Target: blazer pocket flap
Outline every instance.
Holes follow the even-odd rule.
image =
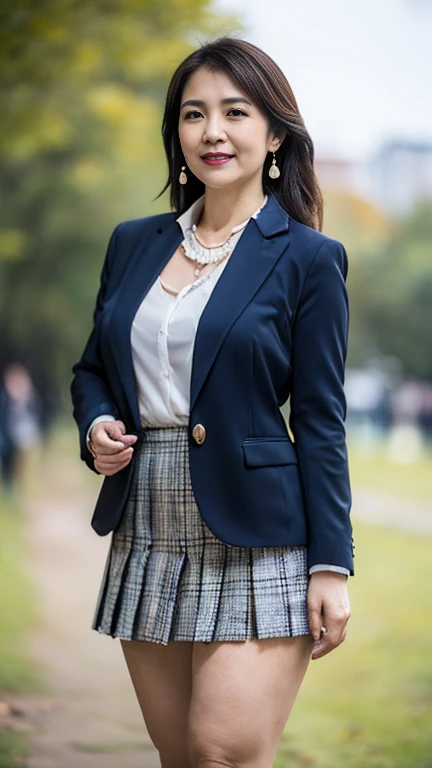
[[[298,457],[293,443],[287,438],[246,438],[242,445],[246,466],[266,466],[286,464],[298,464]]]

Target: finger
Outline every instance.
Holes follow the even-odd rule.
[[[342,643],[346,636],[343,633],[337,642],[333,642],[325,636],[318,643],[314,645],[311,657],[314,660],[322,657],[326,655],[332,651]]]
[[[326,636],[323,632],[322,628],[322,624],[321,624],[318,638],[315,641],[312,648],[312,658],[315,658],[315,654],[316,654],[322,650],[327,645],[326,640],[325,641]]]
[[[96,453],[109,454],[115,454],[124,449],[131,446],[137,442],[138,436],[133,434],[127,435],[123,435],[116,430],[113,433],[108,426],[105,428],[100,430],[95,436],[93,443],[93,447]]]
[[[119,421],[112,422],[108,422],[104,424],[106,434],[113,440],[118,441],[123,441],[123,438],[126,433],[126,428],[123,422]]]
[[[340,643],[342,635],[346,627],[350,614],[348,608],[342,607],[337,611],[324,610],[324,623],[328,630],[328,638],[336,645]]]
[[[346,621],[341,631],[337,630],[334,624],[332,625],[330,630],[325,633],[318,642],[314,644],[311,659],[317,659],[323,657],[340,645],[346,639]],[[331,623],[329,619],[327,619],[327,624]]]
[[[326,655],[334,649],[334,646],[329,643],[329,641],[323,640],[317,644],[313,648],[311,656],[311,659],[314,660],[321,658]]]
[[[117,464],[113,465],[107,464],[103,461],[95,461],[95,466],[99,473],[110,476],[115,474],[127,466],[131,462],[129,457],[127,460]]]
[[[314,601],[309,600],[308,605],[308,618],[310,631],[315,641],[319,640],[321,632],[321,628],[323,624],[322,617],[322,604]]]
[[[125,444],[120,440],[115,440],[110,437],[105,430],[100,430],[91,441],[93,450],[98,454],[102,454],[106,455],[113,454],[117,454],[125,449]]]
[[[134,445],[137,441],[139,436],[132,434],[125,435],[127,434],[123,435],[122,440],[123,444],[127,447]]]
[[[108,421],[95,425],[91,432],[91,441],[96,451],[100,450],[103,445],[105,447],[110,446],[111,450],[116,451],[123,447],[123,436],[122,427],[124,426],[122,422],[114,422]]]
[[[325,633],[321,633],[320,639],[316,642],[314,644],[312,651],[312,658],[314,659],[319,658],[325,655],[335,648],[337,644],[327,630]]]
[[[93,455],[100,456],[114,456],[118,457],[120,453],[126,449],[122,442],[106,441],[102,438],[98,438],[97,440],[92,440],[90,444],[91,451]]]
[[[132,457],[134,448],[130,447],[117,452],[108,452],[106,454],[103,450],[97,451],[97,456],[98,460],[105,462],[108,466],[112,466],[126,460],[128,460]]]

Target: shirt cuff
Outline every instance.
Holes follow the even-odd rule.
[[[94,419],[91,423],[87,431],[86,438],[87,447],[90,439],[91,431],[94,426],[98,423],[104,421],[116,421],[115,417],[110,414],[102,414]]]
[[[309,574],[320,571],[331,571],[340,573],[344,574],[348,576],[350,575],[350,571],[346,568],[342,566],[331,565],[323,564],[316,564],[309,569]]]

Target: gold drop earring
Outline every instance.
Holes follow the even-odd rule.
[[[276,158],[274,150],[273,153],[273,158],[271,167],[269,169],[269,174],[270,178],[275,179],[279,178],[280,176],[280,170],[276,164]]]
[[[185,172],[186,168],[186,166],[182,166],[181,168],[181,172],[179,176],[179,183],[183,185],[185,185],[187,182],[188,181],[187,176]]]

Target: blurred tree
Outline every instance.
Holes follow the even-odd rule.
[[[0,10],[0,97],[3,111],[0,126],[0,183],[4,194],[0,218],[0,363],[15,357],[26,362],[38,382],[46,382],[47,376],[66,391],[71,377],[71,363],[77,359],[89,330],[101,266],[108,237],[118,220],[148,214],[152,200],[162,187],[166,171],[160,132],[161,114],[167,83],[178,62],[197,45],[196,41],[239,28],[236,18],[212,14],[210,0],[96,0],[84,3],[73,0],[4,0]],[[167,197],[152,207],[152,211],[168,209]]]
[[[324,233],[343,242],[346,248],[350,261],[356,259],[364,250],[377,249],[381,248],[386,241],[391,229],[391,220],[370,201],[346,190],[324,188],[323,193],[325,206],[324,223],[323,229]]]
[[[393,222],[385,244],[360,252],[350,261],[349,286],[351,311],[350,364],[361,365],[371,357],[392,356],[400,360],[403,376],[432,381],[431,329],[432,325],[432,201],[424,200],[416,205],[407,217]]]

